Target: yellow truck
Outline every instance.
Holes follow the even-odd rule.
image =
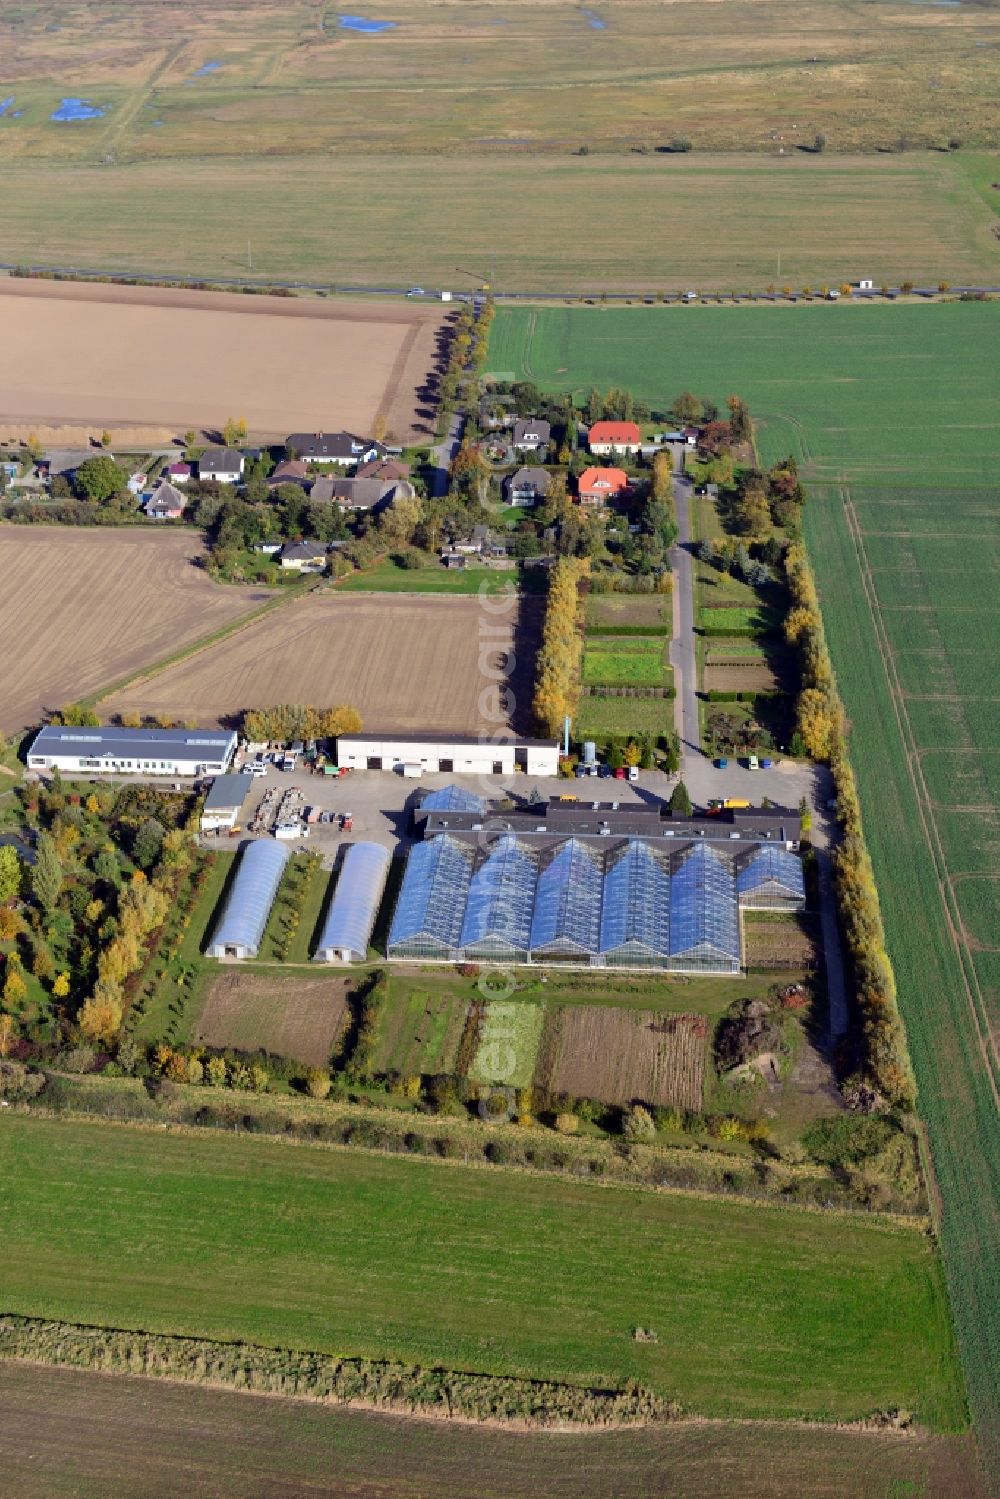
[[[744,798],[729,797],[712,799],[707,803],[707,811],[709,815],[716,815],[725,810],[745,810],[750,808],[752,804],[748,799]]]

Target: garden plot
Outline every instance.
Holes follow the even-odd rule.
[[[544,1020],[544,1011],[542,1005],[515,1001],[491,1001],[486,1004],[480,1022],[478,1044],[468,1076],[474,1081],[525,1089],[532,1084]]]
[[[455,1073],[460,1045],[468,1023],[470,1004],[464,997],[414,988],[400,1000],[393,997],[382,1015],[373,1062],[373,1071],[381,1075],[394,1073],[404,1077],[429,1076]]]
[[[217,976],[211,984],[194,1037],[195,1043],[221,1049],[232,1048],[243,1052],[264,1051],[312,1066],[325,1066],[337,1048],[349,1015],[348,997],[353,981],[339,978],[312,978],[248,971],[228,971]]]
[[[709,1024],[702,1015],[664,1015],[658,1012],[614,1010],[595,1006],[573,1006],[552,1011],[544,1045],[545,1063],[536,1082],[551,1093],[596,1099],[609,1104],[624,1105],[633,1101],[700,1111]]]

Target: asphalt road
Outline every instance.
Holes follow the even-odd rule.
[[[459,450],[465,418],[459,413],[453,413],[449,420],[448,432],[444,440],[431,449],[436,464],[432,487],[432,498],[442,498],[447,494],[449,479],[450,464]]]

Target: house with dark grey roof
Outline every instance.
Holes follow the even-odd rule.
[[[320,503],[333,502],[345,509],[360,511],[371,511],[398,498],[412,498],[414,494],[412,486],[405,481],[389,482],[375,478],[353,478],[345,479],[322,477],[313,483],[310,493],[311,499]]]
[[[513,448],[522,451],[542,451],[549,446],[551,439],[551,428],[549,422],[536,418],[517,419],[514,425],[512,440]]]
[[[296,570],[302,572],[322,572],[326,565],[328,548],[325,542],[306,540],[284,544],[279,554],[280,566],[286,570]]]
[[[307,463],[350,465],[367,463],[387,456],[387,450],[383,444],[342,431],[333,433],[292,433],[286,440],[286,450],[290,458],[294,457]]]
[[[236,449],[227,447],[208,447],[198,460],[199,479],[234,484],[241,482],[244,470],[244,455]]]
[[[530,507],[547,497],[551,486],[552,476],[546,469],[538,467],[520,467],[504,481],[507,503],[513,506]]]

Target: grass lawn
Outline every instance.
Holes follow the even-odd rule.
[[[155,987],[134,1027],[135,1039],[142,1044],[150,1044],[169,1035],[178,1044],[188,1039],[197,1012],[206,972],[218,966],[203,957],[202,951],[236,860],[236,851],[224,850],[213,854],[208,876],[180,943],[177,955],[165,962],[158,958],[154,963],[154,968],[166,966],[166,973],[155,982]]]
[[[455,595],[479,594],[481,588],[493,592],[522,585],[518,571],[483,568],[449,569],[435,563],[420,569],[404,569],[387,559],[368,571],[351,574],[336,585],[338,591],[359,592],[436,593]]]
[[[651,733],[655,736],[667,734],[673,727],[673,700],[660,698],[601,698],[590,696],[582,698],[574,723],[574,734],[577,739],[597,738],[609,734]]]
[[[672,682],[672,671],[666,660],[667,642],[662,636],[602,636],[587,635],[583,666],[583,683],[592,686],[669,686]]]
[[[851,1419],[888,1406],[904,1405],[930,1426],[953,1431],[965,1423],[940,1270],[928,1237],[884,1221],[575,1185],[540,1178],[226,1136],[205,1137],[15,1116],[0,1124],[5,1309],[27,1315],[389,1358],[446,1367],[616,1385],[632,1377],[706,1414]],[[655,1329],[659,1342],[639,1345],[630,1335],[637,1324]]]

